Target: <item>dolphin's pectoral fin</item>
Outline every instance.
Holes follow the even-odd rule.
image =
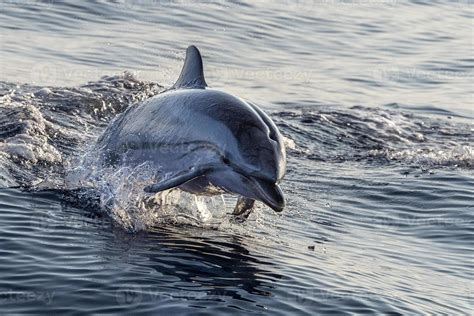
[[[255,202],[255,200],[246,198],[244,197],[239,197],[239,198],[232,214],[232,215],[241,217],[244,219],[248,218],[254,206]]]
[[[175,176],[152,185],[146,186],[144,189],[145,192],[150,193],[155,193],[159,192],[179,186],[191,180],[204,174],[210,168],[193,168],[188,171]]]
[[[174,89],[185,88],[199,88],[204,89],[207,85],[204,76],[202,59],[201,55],[199,51],[196,47],[192,45],[187,48],[185,61],[180,75],[177,81],[173,87]]]

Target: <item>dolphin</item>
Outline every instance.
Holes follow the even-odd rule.
[[[153,184],[143,188],[146,193],[155,193],[177,187],[190,193],[207,195],[229,193],[239,196],[237,204],[232,214],[247,218],[254,206],[256,200],[262,202],[277,212],[281,212],[285,206],[285,199],[279,183],[285,175],[286,163],[286,154],[283,138],[275,124],[261,109],[254,104],[224,92],[209,88],[205,80],[201,54],[195,46],[189,46],[186,51],[186,56],[183,68],[177,81],[172,87],[149,99],[131,106],[114,120],[106,129],[98,141],[102,161],[109,166],[125,165],[136,166],[149,162],[157,173],[153,177]]]

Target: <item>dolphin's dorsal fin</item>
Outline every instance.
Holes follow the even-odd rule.
[[[187,88],[199,88],[204,89],[207,85],[204,77],[203,68],[203,64],[201,55],[198,49],[193,44],[187,48],[185,61],[180,75],[177,81],[173,87],[174,89]]]

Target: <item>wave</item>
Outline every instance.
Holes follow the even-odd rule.
[[[143,165],[132,170],[127,168],[115,169],[102,168],[97,162],[93,144],[110,121],[130,105],[148,98],[162,91],[163,87],[157,83],[141,81],[129,73],[116,76],[107,76],[97,81],[71,88],[55,87],[42,87],[0,82],[0,187],[20,186],[26,189],[41,190],[61,190],[78,199],[98,200],[97,206],[105,210],[122,226],[130,230],[144,230],[154,225],[165,223],[218,226],[228,221],[227,216],[235,202],[230,196],[198,197],[175,189],[150,197],[143,192],[142,187],[151,182],[149,166]],[[289,104],[286,111],[274,111],[270,113],[284,135],[293,170],[308,162],[316,169],[319,162],[332,163],[360,163],[362,167],[373,164],[384,165],[399,164],[420,167],[427,170],[435,168],[473,168],[474,156],[472,148],[472,125],[463,119],[430,114],[425,116],[407,110],[354,106],[350,108],[320,105],[316,108],[302,108],[297,104]]]

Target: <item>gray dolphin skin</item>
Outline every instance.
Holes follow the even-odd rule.
[[[103,162],[110,166],[137,166],[148,162],[157,170],[153,177],[157,182],[144,188],[145,192],[154,193],[177,187],[190,193],[210,195],[225,192],[240,196],[232,214],[247,218],[257,200],[262,202],[277,212],[281,212],[285,206],[285,200],[281,189],[278,184],[284,176],[286,167],[286,156],[283,138],[272,120],[256,105],[226,93],[207,87],[204,75],[201,54],[195,46],[187,47],[185,63],[178,80],[171,88],[151,98],[130,107],[111,123],[100,138],[98,144]]]

